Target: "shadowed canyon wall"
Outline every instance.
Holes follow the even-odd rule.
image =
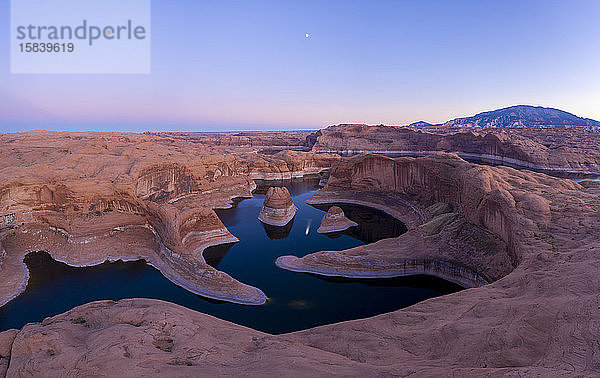
[[[446,258],[473,266],[494,281],[482,286],[431,299],[391,313],[277,336],[265,334],[166,302],[144,299],[93,302],[20,329],[0,332],[0,372],[10,376],[77,373],[81,375],[121,374],[190,376],[207,375],[300,375],[535,376],[599,376],[600,368],[599,330],[600,182],[577,183],[527,171],[470,164],[452,155],[445,154],[415,159],[362,155],[341,161],[333,171],[327,187],[312,198],[330,203],[352,200],[378,208],[404,220],[409,230],[403,235],[344,251],[322,251],[301,259],[305,265],[354,271],[375,267],[368,273],[406,269],[407,256]],[[183,140],[125,134],[31,133],[0,136],[0,215],[10,221],[0,226],[0,293],[7,299],[28,276],[21,259],[28,248],[44,249],[74,265],[121,258],[146,258],[176,283],[183,277],[190,288],[219,289],[221,296],[259,300],[259,292],[202,265],[196,252],[205,236],[195,240],[196,232],[219,230],[220,224],[212,215],[213,207],[228,206],[232,196],[250,195],[253,185],[250,174],[295,175],[284,158],[241,149],[227,153],[205,150]],[[562,156],[572,168],[591,166],[598,147],[589,144],[547,155]],[[318,157],[305,153],[303,167],[319,168]],[[216,175],[225,159],[233,175]],[[174,166],[187,182],[181,185],[172,179]],[[543,139],[550,142],[555,134],[550,132]],[[524,130],[522,136],[540,132]],[[211,171],[214,182],[204,176]]]
[[[582,129],[530,128],[501,128],[461,127],[440,126],[418,127],[372,126],[355,124],[331,126],[320,131],[313,148],[314,152],[333,152],[347,154],[366,152],[413,155],[430,154],[437,151],[457,153],[465,158],[482,160],[487,162],[527,168],[560,172],[600,173],[600,151],[594,147],[600,145],[600,133]]]
[[[508,245],[513,267],[519,262],[518,246],[514,236],[516,231],[522,227],[518,218],[524,212],[536,214],[539,227],[546,227],[550,219],[549,201],[541,196],[516,189],[502,177],[502,173],[487,166],[470,165],[459,158],[452,158],[442,154],[425,159],[403,158],[394,159],[378,155],[366,154],[342,160],[331,173],[327,189],[348,189],[365,192],[392,192],[415,198],[420,202],[428,205],[438,202],[452,204],[468,221],[489,231],[501,238]],[[561,181],[560,185],[569,190],[579,186],[569,181]]]

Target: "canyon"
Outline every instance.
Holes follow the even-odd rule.
[[[422,125],[409,127],[340,125],[313,132],[279,133],[272,144],[263,133],[194,135],[171,133],[66,133],[36,132],[0,135],[0,304],[5,304],[24,290],[29,276],[23,257],[32,251],[46,250],[54,259],[77,267],[117,260],[145,260],[175,284],[201,296],[255,306],[268,300],[260,288],[250,286],[207,264],[202,253],[207,247],[236,241],[213,210],[232,206],[232,199],[252,196],[258,179],[291,179],[309,174],[322,174],[324,186],[307,202],[314,205],[357,204],[380,210],[404,222],[407,233],[343,251],[319,251],[300,258],[283,252],[275,262],[281,269],[327,277],[374,279],[420,274],[437,276],[470,289],[430,299],[390,313],[274,336],[153,298],[92,302],[16,330],[0,332],[0,372],[12,376],[74,371],[81,375],[119,374],[136,375],[254,375],[259,374],[336,375],[596,375],[600,373],[599,316],[600,183],[553,177],[530,169],[573,174],[599,174],[598,133],[580,128],[461,127]],[[478,158],[528,169],[474,164],[462,158]]]
[[[2,185],[0,189],[0,210],[4,220],[9,220],[0,231],[3,281],[0,285],[0,304],[4,304],[25,290],[28,274],[22,260],[29,251],[46,250],[57,260],[75,266],[97,265],[105,261],[142,259],[158,269],[173,282],[193,292],[211,298],[246,304],[262,304],[267,297],[258,289],[244,284],[206,264],[201,253],[208,246],[237,241],[223,225],[212,209],[231,207],[231,198],[250,197],[255,185],[253,179],[297,177],[327,169],[338,157],[334,155],[317,155],[307,152],[284,151],[268,156],[251,149],[223,155],[185,142],[168,141],[150,136],[130,134],[58,133],[34,132],[18,135],[5,134],[1,137]]]
[[[313,152],[326,152],[350,155],[366,152],[385,154],[393,156],[425,156],[440,152],[454,153],[465,159],[492,164],[498,164],[541,171],[552,174],[567,174],[596,175],[600,174],[600,151],[596,148],[600,143],[600,133],[584,129],[568,128],[519,128],[509,127],[499,128],[442,126],[406,127],[355,124],[331,126],[318,132],[320,134],[312,148]]]

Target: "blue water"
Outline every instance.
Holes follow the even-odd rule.
[[[282,333],[340,321],[366,317],[399,309],[429,298],[460,290],[459,286],[434,277],[420,276],[391,279],[369,280],[326,279],[308,274],[294,273],[277,268],[273,263],[278,256],[290,254],[298,256],[321,250],[342,250],[405,232],[405,225],[377,210],[354,206],[342,206],[349,218],[357,222],[359,226],[343,233],[329,236],[315,233],[327,207],[320,210],[304,203],[317,190],[315,179],[280,183],[289,188],[299,212],[287,228],[266,228],[257,218],[267,187],[259,187],[252,199],[241,200],[233,209],[218,210],[217,213],[229,230],[241,240],[237,243],[209,248],[204,252],[207,262],[242,282],[261,288],[270,299],[264,306],[246,306],[211,300],[193,294],[171,283],[156,270],[142,262],[119,262],[84,268],[71,267],[53,260],[45,253],[30,254],[25,258],[31,273],[27,291],[0,309],[0,330],[20,327],[29,322],[40,321],[47,317],[64,312],[74,307],[94,300],[144,297],[166,300],[243,325],[270,333]]]

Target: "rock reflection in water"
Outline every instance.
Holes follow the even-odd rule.
[[[389,215],[381,211],[361,206],[344,204],[334,204],[341,208],[347,218],[357,223],[359,226],[352,227],[344,231],[325,234],[330,238],[338,238],[343,235],[347,235],[352,237],[365,243],[372,243],[382,239],[396,237],[407,231],[406,227],[403,223]],[[315,205],[313,206],[323,211],[327,211],[332,205]]]
[[[289,235],[294,223],[294,218],[284,226],[275,226],[271,225],[261,222],[266,233],[269,239],[283,239],[289,236]]]
[[[293,196],[311,191],[320,189],[319,183],[321,175],[316,174],[314,175],[308,175],[301,179],[272,180],[254,180],[258,187],[253,192],[254,195],[265,195],[270,186],[279,187],[286,187],[292,196]]]
[[[206,248],[203,252],[203,256],[207,264],[215,268],[217,268],[220,263],[227,253],[232,247],[236,243],[226,243],[228,244],[223,244]]]
[[[274,261],[283,254],[292,253],[300,257],[320,250],[343,250],[382,238],[396,236],[402,232],[403,226],[387,214],[358,206],[341,205],[346,215],[360,225],[339,235],[336,240],[315,231],[329,206],[324,206],[322,211],[304,202],[315,193],[319,177],[310,180],[270,182],[264,186],[287,185],[298,208],[295,221],[282,229],[266,227],[257,218],[264,201],[264,195],[257,194],[252,198],[234,201],[234,208],[215,210],[223,223],[240,242],[206,248],[203,255],[208,264],[246,284],[261,288],[270,298],[264,306],[246,306],[206,299],[179,287],[167,279],[157,270],[142,261],[106,263],[94,267],[76,268],[52,260],[48,254],[30,254],[26,259],[31,275],[27,291],[0,309],[0,331],[10,328],[21,327],[26,323],[64,312],[75,306],[95,300],[145,297],[165,300],[230,321],[270,333],[285,333],[325,324],[371,316],[395,310],[435,296],[460,290],[458,286],[433,277],[414,278],[408,277],[391,280],[337,280],[286,271],[275,266]]]

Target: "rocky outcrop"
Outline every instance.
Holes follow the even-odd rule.
[[[555,173],[600,174],[600,151],[593,146],[600,144],[600,133],[588,130],[571,128],[564,129],[554,128],[482,128],[439,126],[429,127],[408,127],[353,125],[338,125],[323,129],[314,146],[312,151],[346,154],[356,154],[367,152],[385,154],[393,156],[425,156],[441,152],[452,152],[464,158],[490,163]]]
[[[118,374],[126,371],[132,375],[245,375],[250,369],[253,375],[335,375],[498,376],[502,375],[547,376],[597,376],[600,372],[596,357],[600,354],[597,338],[599,284],[598,279],[600,184],[588,181],[584,186],[566,180],[500,167],[478,167],[448,155],[425,159],[392,159],[364,156],[344,162],[342,171],[335,170],[324,200],[345,201],[349,189],[335,192],[333,185],[367,189],[366,182],[377,183],[376,191],[352,192],[354,200],[379,208],[404,220],[409,229],[421,232],[424,247],[441,239],[440,247],[446,248],[446,241],[470,245],[477,238],[499,231],[495,224],[505,223],[512,236],[519,263],[503,276],[486,285],[431,299],[397,311],[369,318],[328,325],[284,335],[268,335],[172,304],[146,299],[93,302],[23,328],[0,333],[0,353],[10,376],[39,375],[49,371],[59,374],[77,370],[81,375]],[[393,243],[385,240],[339,254],[349,254],[358,266],[366,260],[383,262],[386,254],[405,247],[411,254],[417,251],[403,246],[408,231]],[[406,265],[406,269],[450,271],[454,266],[418,261]],[[486,264],[495,264],[483,253],[479,258]],[[468,250],[462,258],[467,259],[478,250]],[[488,253],[501,255],[503,250],[491,248]],[[505,240],[501,232],[490,240]],[[387,172],[398,172],[399,176],[381,175]],[[439,258],[445,252],[441,249],[436,252]],[[502,207],[495,206],[505,197]]]
[[[336,206],[332,206],[323,217],[320,227],[317,230],[318,233],[326,233],[339,232],[358,225],[357,223],[352,221],[346,217],[343,211],[340,207]]]
[[[12,346],[14,339],[18,332],[18,330],[12,329],[0,333],[0,375],[5,377],[9,366],[10,359]]]
[[[144,260],[158,269],[171,281],[197,294],[216,299],[245,304],[263,304],[267,296],[259,289],[246,285],[205,263],[202,252],[209,246],[238,241],[225,227],[211,209],[230,207],[234,197],[251,197],[256,186],[252,178],[287,178],[327,170],[338,157],[334,155],[305,152],[281,152],[269,155],[260,153],[251,147],[228,149],[224,146],[217,151],[193,139],[121,133],[75,133],[29,132],[30,133],[0,135],[0,302],[4,304],[26,289],[28,272],[22,258],[31,251],[45,250],[55,259],[73,266],[88,266],[116,260]],[[307,136],[303,133],[297,137],[302,141]]]
[[[197,132],[146,132],[145,135],[161,138],[164,142],[178,142],[180,141],[206,147],[231,148],[255,148],[275,150],[279,150],[300,149],[305,148],[310,149],[312,146],[311,141],[313,140],[315,132],[311,131],[299,131],[292,130],[288,131],[262,131],[201,133]]]
[[[342,253],[334,252],[322,252],[298,258],[291,256],[278,258],[277,265],[290,270],[351,277],[383,277],[412,274],[415,270],[436,275],[467,286],[477,286],[499,279],[512,271],[520,261],[515,232],[524,227],[517,222],[516,214],[522,211],[521,207],[535,211],[544,227],[550,222],[548,201],[541,196],[512,188],[508,191],[502,179],[490,167],[471,165],[453,155],[441,155],[423,159],[403,158],[394,159],[376,155],[365,154],[341,162],[331,174],[328,185],[309,202],[343,201],[345,196],[356,201],[364,196],[360,193],[370,192],[379,193],[378,203],[400,204],[408,201],[410,208],[421,221],[417,223],[408,221],[409,231],[394,240],[385,240]],[[450,266],[459,273],[454,277],[434,266],[433,261],[444,262],[439,266]],[[566,180],[559,185],[565,188],[574,188],[577,184]],[[415,268],[415,264],[430,264],[432,269],[429,273],[422,268]]]
[[[274,226],[286,226],[294,218],[297,208],[293,202],[290,193],[286,187],[270,187],[266,194],[264,202],[259,214],[258,219],[262,222]]]
[[[389,158],[365,155],[341,161],[332,173],[327,186],[311,202],[350,202],[375,207],[403,220],[410,230],[401,236],[350,250],[314,253],[297,261],[304,267],[328,270],[343,269],[352,274],[390,272],[390,265],[399,272],[425,272],[466,277],[472,272],[486,279],[486,285],[430,299],[407,308],[374,317],[318,327],[283,335],[268,335],[175,305],[150,299],[93,302],[37,323],[0,333],[0,372],[7,368],[7,376],[56,374],[101,375],[168,375],[181,376],[224,375],[314,375],[519,376],[596,376],[600,375],[598,337],[600,285],[598,279],[600,247],[600,184],[594,182],[576,183],[526,171],[470,164],[446,153],[425,158]],[[125,250],[133,256],[148,250],[162,262],[171,247],[189,255],[200,245],[193,232],[205,232],[201,224],[217,222],[198,207],[227,206],[231,195],[249,192],[253,185],[241,177],[223,175],[223,159],[230,163],[237,160],[220,152],[215,156],[188,146],[162,146],[150,138],[131,141],[136,136],[96,134],[93,139],[78,133],[35,139],[36,134],[0,136],[0,214],[16,214],[11,227],[0,229],[0,240],[7,253],[1,268],[0,290],[4,296],[7,285],[27,275],[20,253],[29,245],[64,255],[69,262],[120,256],[115,251]],[[145,194],[160,193],[151,200],[135,195],[140,171],[161,164],[182,164],[200,184],[197,192],[186,192],[186,186],[155,188],[144,186]],[[143,179],[161,187],[171,180],[161,172],[162,179]],[[113,210],[116,199],[120,201],[123,210]],[[111,211],[90,210],[102,204]]]
[[[35,376],[58,375],[76,371],[80,376],[217,376],[262,375],[271,375],[285,372],[306,376],[372,374],[373,370],[369,366],[349,360],[345,357],[260,332],[244,327],[170,303],[149,299],[126,299],[118,302],[110,301],[93,302],[76,308],[64,314],[45,319],[42,323],[30,324],[19,331],[12,330],[0,333],[0,369],[8,367],[7,376]]]
[[[251,162],[248,166],[248,177],[252,179],[273,180],[285,180],[297,178],[312,174],[317,174],[328,171],[331,166],[339,159],[339,155],[335,154],[302,152],[285,150],[269,156],[261,156],[261,159],[257,159]]]

